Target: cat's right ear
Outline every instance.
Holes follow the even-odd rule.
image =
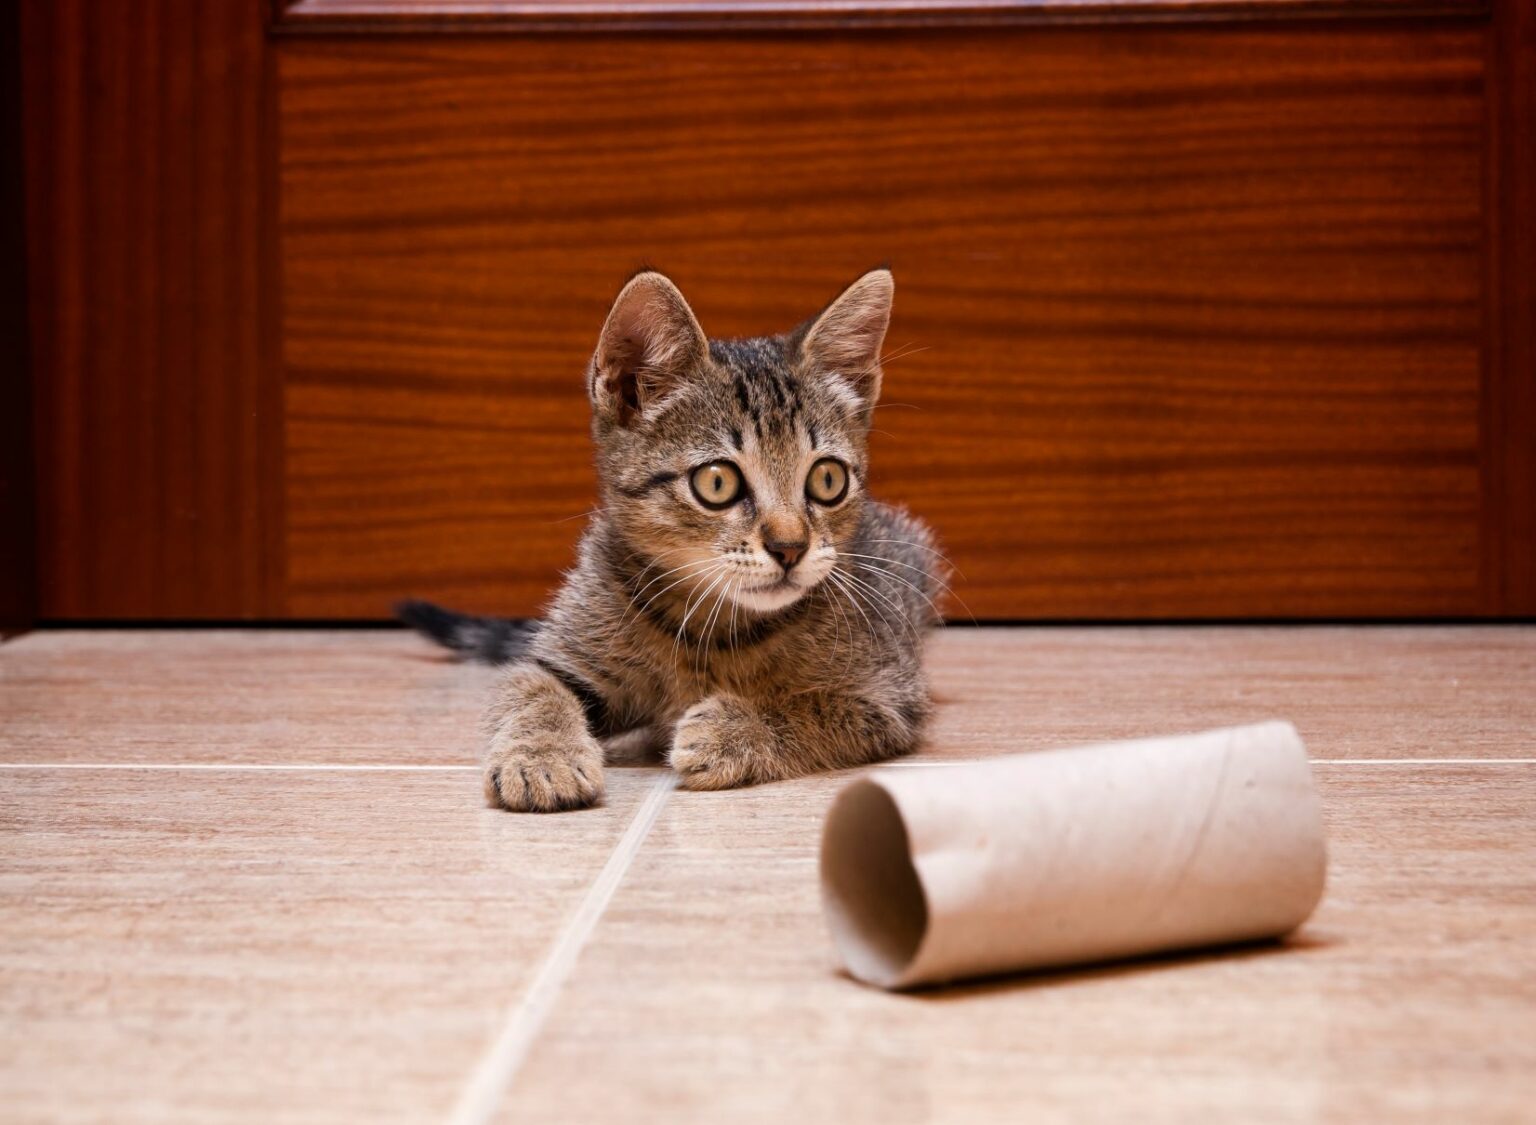
[[[608,314],[589,373],[589,392],[594,410],[600,418],[627,427],[688,377],[708,358],[708,342],[692,311],[678,288],[660,272],[645,271],[632,278],[620,292]]]

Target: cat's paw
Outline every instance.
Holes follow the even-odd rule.
[[[719,789],[747,785],[771,779],[772,734],[749,704],[729,696],[711,696],[690,707],[676,725],[669,760],[683,787],[696,790]]]
[[[488,803],[514,811],[549,812],[584,808],[598,803],[603,797],[603,749],[587,734],[576,740],[551,732],[535,731],[498,734],[492,741],[486,760],[484,786]]]

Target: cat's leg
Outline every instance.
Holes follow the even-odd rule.
[[[547,812],[580,808],[597,803],[603,795],[603,750],[589,729],[582,702],[563,682],[541,665],[529,661],[509,667],[484,722],[489,741],[483,782],[489,803],[517,811]]]
[[[890,758],[910,752],[918,744],[929,707],[922,694],[879,702],[843,693],[809,693],[788,696],[769,706],[730,694],[715,694],[692,706],[678,721],[669,760],[686,789],[718,789],[789,778],[823,770],[843,768]]]
[[[633,765],[654,764],[662,761],[670,743],[671,729],[653,725],[644,725],[600,738],[606,761],[611,764]]]

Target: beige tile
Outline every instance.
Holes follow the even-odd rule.
[[[555,817],[516,816],[483,808],[475,773],[115,771],[43,770],[0,771],[0,1119],[117,1121],[438,1120],[451,1108],[461,1086],[621,835],[655,771],[614,771],[607,808]]]
[[[815,894],[815,847],[824,805],[844,778],[821,778],[732,794],[675,794],[596,932],[505,1104],[531,1120],[1519,1120],[1536,1094],[1531,1012],[1536,1011],[1536,766],[1320,766],[1333,841],[1333,882],[1323,910],[1296,948],[1045,977],[913,997],[879,995],[834,975]],[[482,809],[474,769],[444,773],[0,770],[0,1119],[437,1119],[450,1106],[657,775],[615,771],[610,809],[550,818],[518,817]],[[1295,720],[1318,758],[1536,758],[1536,627],[950,629],[934,641],[932,666],[941,704],[927,761],[1212,726],[1277,715]],[[37,633],[0,645],[0,762],[472,764],[477,718],[495,672],[454,664],[402,632],[189,631]]]
[[[732,794],[675,794],[579,962],[558,1007],[503,1104],[507,1120],[644,1122],[1395,1121],[1528,1121],[1536,1088],[1536,767],[1323,767],[1319,771],[1331,837],[1332,881],[1323,906],[1293,945],[1030,978],[904,997],[872,991],[835,974],[817,903],[815,859],[819,823],[837,781],[822,778]]]
[[[980,756],[1098,740],[1200,729],[1278,716],[1295,721],[1317,757],[1536,757],[1536,626],[1200,627],[949,629],[933,639],[930,662],[940,707],[924,758]],[[34,633],[0,646],[0,761],[473,763],[477,752],[476,722],[496,676],[494,670],[447,661],[426,643],[401,631],[79,631]]]
[[[425,642],[402,631],[40,631],[0,646],[0,761],[46,762],[389,763],[472,764],[478,752],[477,722],[494,680],[495,670],[449,661]]]
[[[924,757],[974,757],[1104,740],[1205,729],[1278,717],[1294,721],[1315,758],[1536,757],[1536,626],[1326,626],[947,629],[932,641],[930,661],[939,708]]]

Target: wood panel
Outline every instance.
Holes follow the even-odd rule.
[[[609,29],[680,30],[987,25],[1004,26],[1113,22],[1379,17],[1399,15],[1465,15],[1486,12],[1488,0],[273,0],[274,29],[285,32],[416,33],[424,31],[527,32]]]
[[[1463,615],[1485,608],[1479,545],[1485,38],[1481,26],[1380,24],[640,38],[286,40],[279,51],[287,448],[287,613],[374,617],[406,591],[511,614],[534,612],[565,564],[592,494],[580,371],[615,285],[642,260],[667,268],[690,294],[708,332],[725,335],[786,329],[870,263],[892,261],[899,282],[893,348],[875,452],[875,489],[933,520],[963,573],[960,611],[984,617]]]
[[[1536,142],[1536,4],[1528,0],[1499,0],[1489,37],[1490,56],[1488,216],[1489,307],[1488,376],[1484,399],[1484,424],[1487,602],[1496,612],[1536,617]]]
[[[260,615],[277,555],[264,538],[281,489],[263,488],[264,450],[278,451],[275,380],[262,381],[272,332],[263,330],[263,276],[272,277],[267,182],[265,43],[259,4],[168,0],[155,4],[94,4],[79,0],[28,0],[22,6],[26,69],[27,155],[34,377],[39,399],[40,614],[45,617],[227,617]]]
[[[26,308],[26,258],[23,167],[20,157],[23,143],[20,70],[20,27],[15,12],[8,12],[0,21],[0,151],[8,157],[0,166],[0,357],[0,460],[0,634],[29,625],[36,615],[35,529],[32,424],[28,330]]]

